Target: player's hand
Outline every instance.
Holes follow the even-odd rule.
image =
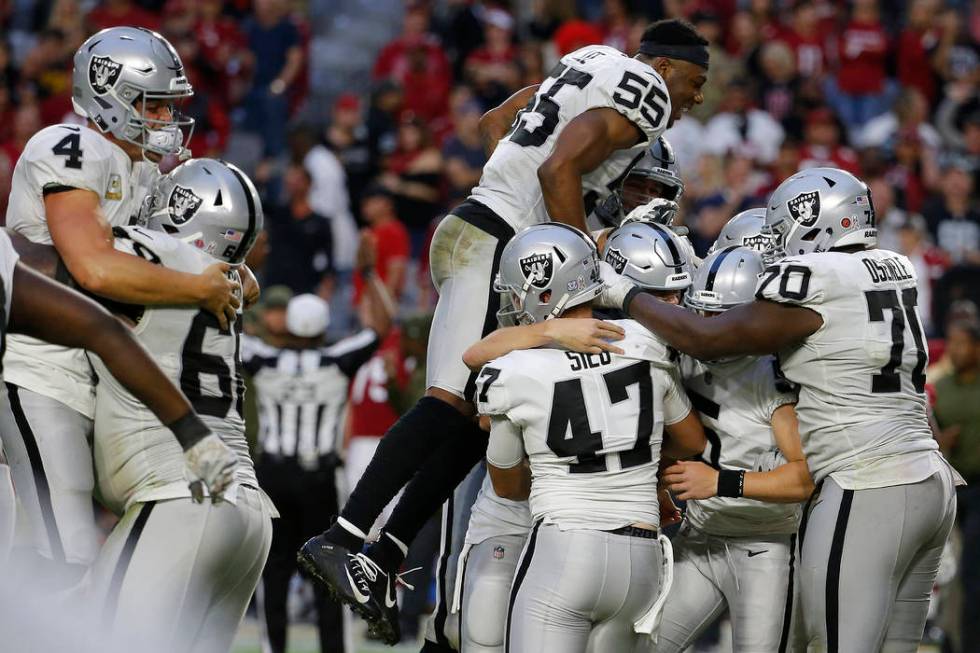
[[[375,235],[368,229],[362,229],[360,233],[360,237],[356,254],[356,265],[357,269],[373,268],[375,267],[377,255],[377,240]]]
[[[199,306],[216,316],[222,329],[227,330],[230,323],[234,321],[237,309],[241,306],[241,288],[238,281],[229,277],[228,273],[231,269],[231,265],[225,262],[219,262],[207,267],[200,275],[203,291]]]
[[[544,321],[546,335],[550,341],[549,346],[578,352],[596,354],[606,351],[622,355],[624,351],[610,342],[623,339],[625,331],[617,325],[597,319],[587,318],[573,318],[575,319],[550,320]]]
[[[669,490],[682,500],[705,499],[716,496],[718,487],[718,471],[705,463],[694,461],[680,461],[663,471],[663,480]]]
[[[649,202],[633,209],[625,218],[622,224],[626,224],[632,222],[652,222],[663,225],[669,226],[679,211],[679,205],[674,201],[661,198],[655,198]]]
[[[660,518],[660,528],[662,529],[667,526],[681,522],[683,515],[682,511],[675,504],[673,498],[667,488],[660,484],[658,488],[658,499]]]
[[[253,273],[247,265],[241,265],[238,269],[242,287],[242,293],[244,304],[244,308],[248,309],[256,304],[260,297],[260,285]]]
[[[218,436],[212,433],[199,441],[184,452],[187,476],[194,501],[200,503],[204,500],[205,488],[214,502],[220,501],[221,495],[233,481],[235,469],[237,465],[237,456]]]
[[[599,262],[602,280],[605,286],[600,294],[596,299],[597,303],[600,307],[622,310],[626,295],[635,287],[634,283],[625,277],[617,273],[612,266],[604,261]]]

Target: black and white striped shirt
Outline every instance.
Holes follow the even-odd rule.
[[[315,468],[321,459],[334,453],[340,444],[350,381],[362,364],[368,361],[380,344],[378,334],[370,329],[365,329],[328,347],[307,349],[275,348],[251,337],[245,337],[242,342],[242,357],[245,368],[252,376],[259,409],[259,447],[264,455],[281,459],[295,459],[302,467]]]

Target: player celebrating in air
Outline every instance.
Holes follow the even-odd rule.
[[[625,353],[589,355],[548,348],[512,352],[483,366],[478,383],[479,412],[491,417],[492,426],[487,458],[494,489],[502,498],[523,499],[529,495],[533,526],[512,587],[507,629],[507,650],[517,653],[536,651],[584,652],[591,634],[596,651],[630,651],[639,639],[633,626],[651,609],[661,588],[662,551],[658,540],[657,471],[661,447],[671,457],[695,456],[705,445],[704,433],[680,385],[666,346],[628,319],[617,323],[627,334],[619,344]],[[524,230],[509,243],[502,254],[499,285],[507,290],[522,323],[591,315],[591,304],[602,288],[597,250],[586,234],[563,225],[541,225]]]
[[[62,124],[44,128],[29,140],[14,169],[6,225],[36,243],[53,244],[64,262],[64,270],[86,291],[119,301],[141,304],[196,304],[216,315],[224,327],[238,305],[239,283],[226,277],[228,263],[218,262],[193,274],[161,267],[114,249],[111,228],[132,222],[157,172],[155,162],[165,155],[185,155],[183,130],[192,127],[192,121],[177,115],[173,105],[193,93],[176,51],[159,34],[140,28],[118,27],[99,32],[84,43],[74,57],[73,100],[76,111],[88,119],[88,126]],[[22,497],[31,547],[47,559],[73,567],[77,577],[98,553],[99,539],[92,508],[93,473],[88,442],[95,410],[94,375],[83,351],[44,343],[25,337],[11,337],[5,360],[6,381],[17,389],[18,402],[0,405],[0,425],[6,445],[37,450],[33,466],[12,465],[14,480]],[[181,191],[172,196],[173,209],[191,215],[201,199]]]
[[[123,641],[137,637],[140,650],[204,652],[227,650],[258,582],[269,551],[275,508],[258,486],[246,439],[243,409],[244,385],[240,355],[241,313],[227,329],[212,314],[192,304],[183,306],[124,306],[121,313],[133,323],[133,331],[173,381],[179,384],[204,421],[237,454],[238,464],[233,485],[225,493],[223,502],[197,503],[183,481],[178,448],[146,408],[110,375],[100,360],[92,360],[98,375],[94,452],[101,496],[107,505],[122,515],[93,564],[93,602],[102,612],[102,623]],[[248,178],[234,166],[207,158],[186,162],[159,180],[146,202],[142,218],[148,226],[116,227],[116,249],[168,269],[196,275],[217,261],[240,266],[262,228],[263,215],[258,193]],[[172,200],[176,194],[197,198],[192,211],[179,210]]]
[[[799,523],[800,503],[808,498],[814,487],[802,452],[794,408],[796,394],[790,383],[782,379],[773,356],[746,356],[703,363],[683,355],[680,366],[686,392],[700,416],[709,442],[701,462],[682,461],[664,470],[663,481],[679,498],[687,501],[684,525],[672,541],[675,556],[674,581],[665,604],[656,653],[679,653],[687,649],[727,607],[732,619],[734,651],[788,651],[794,591],[795,535]],[[705,259],[685,298],[685,305],[708,317],[752,301],[764,266],[761,256],[747,247],[728,246]]]
[[[537,89],[507,135],[497,145],[472,196],[442,221],[434,236],[430,256],[433,280],[440,294],[429,341],[426,396],[389,430],[334,526],[305,545],[300,554],[301,566],[372,622],[385,641],[397,642],[397,606],[394,600],[395,573],[418,530],[485,453],[486,435],[472,418],[475,378],[461,361],[464,350],[494,328],[499,298],[491,286],[503,248],[513,234],[526,226],[554,219],[585,229],[584,193],[608,194],[652,142],[688,109],[701,102],[708,64],[707,42],[686,22],[671,20],[652,24],[643,35],[639,54],[633,59],[608,46],[589,46],[566,55]],[[387,503],[411,480],[378,541],[366,554],[360,552],[368,531]]]
[[[962,482],[938,451],[927,419],[924,371],[928,358],[923,331],[916,314],[916,272],[907,257],[878,248],[874,212],[867,186],[846,171],[814,167],[790,177],[777,188],[767,205],[766,226],[785,258],[766,269],[753,301],[709,319],[645,296],[625,280],[612,278],[604,301],[622,306],[632,317],[665,338],[670,345],[703,361],[743,355],[777,353],[786,378],[801,386],[797,408],[804,453],[817,487],[799,531],[800,590],[807,640],[828,651],[916,651],[923,632],[931,592],[942,551],[956,514],[954,484]],[[744,490],[743,472],[725,487]]]

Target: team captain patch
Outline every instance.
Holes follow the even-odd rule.
[[[94,92],[98,95],[104,95],[110,88],[114,86],[120,76],[122,65],[105,56],[94,56],[90,62],[88,74],[90,84]]]
[[[538,254],[533,254],[519,260],[522,272],[526,280],[533,286],[542,289],[547,288],[553,276],[553,262],[551,253],[542,253]]]
[[[795,221],[806,227],[813,226],[816,222],[819,216],[820,210],[820,199],[818,191],[803,192],[787,202],[787,207],[791,215]]]

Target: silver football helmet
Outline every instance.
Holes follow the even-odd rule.
[[[238,168],[228,163],[211,159],[193,159],[182,164],[158,180],[144,202],[138,221],[151,229],[162,231],[203,250],[215,258],[236,265],[242,263],[263,227],[263,211],[258,193],[249,178]]]
[[[654,222],[629,222],[612,232],[607,239],[604,251],[604,259],[620,274],[628,278],[645,290],[660,291],[681,291],[689,287],[692,282],[690,263],[686,254],[687,248],[680,242],[680,238],[668,228]]]
[[[596,209],[597,216],[612,227],[621,224],[627,215],[636,208],[658,198],[675,203],[672,211],[664,211],[658,222],[669,225],[677,213],[676,204],[683,194],[684,184],[680,177],[673,150],[668,141],[662,136],[652,143],[642,157],[630,170],[622,182]]]
[[[603,286],[600,274],[598,253],[595,245],[589,237],[571,226],[553,222],[531,226],[516,234],[505,247],[501,255],[499,270],[494,283],[495,290],[510,300],[498,313],[498,318],[502,323],[530,324],[560,316],[565,310],[592,300],[599,295]]]
[[[856,245],[871,249],[877,245],[877,233],[874,208],[868,186],[850,173],[836,168],[821,167],[804,170],[792,176],[779,185],[770,197],[766,214],[764,233],[774,237],[774,251],[777,256],[792,256]]]
[[[709,255],[698,269],[691,286],[684,298],[684,302],[687,307],[703,312],[722,312],[739,305],[753,301],[760,276],[766,268],[760,253],[748,247],[731,245]]]
[[[773,250],[773,237],[767,233],[763,235],[762,231],[765,223],[766,208],[762,207],[748,209],[741,212],[732,217],[724,226],[710,249],[709,254],[732,245],[748,247],[760,253],[765,260]]]
[[[193,91],[176,50],[158,33],[138,27],[114,27],[100,31],[85,41],[75,54],[72,84],[72,102],[76,113],[91,120],[100,130],[158,155],[184,154],[184,142],[189,142],[194,120],[178,113],[176,103],[192,95]],[[170,120],[146,118],[147,103],[165,102],[170,108]]]

